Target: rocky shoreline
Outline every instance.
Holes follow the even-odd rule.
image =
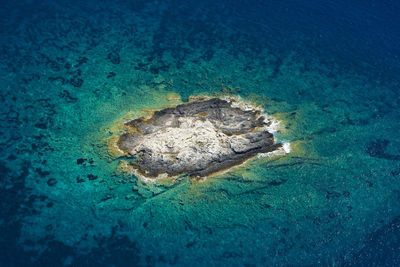
[[[231,101],[218,98],[213,98],[182,104],[177,106],[156,111],[151,118],[138,118],[125,123],[130,131],[119,136],[117,143],[117,147],[136,160],[127,163],[141,175],[147,178],[154,179],[161,176],[171,177],[181,174],[188,174],[192,177],[204,177],[240,164],[259,153],[265,153],[275,151],[283,146],[275,143],[273,135],[267,130],[270,123],[262,114],[259,109],[251,108],[242,108]]]

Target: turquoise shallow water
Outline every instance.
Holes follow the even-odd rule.
[[[172,265],[261,266],[316,265],[330,266],[359,265],[393,266],[399,263],[400,167],[400,112],[398,47],[398,5],[391,3],[296,2],[283,4],[277,1],[267,3],[189,2],[170,1],[98,2],[28,1],[20,4],[5,3],[1,22],[1,166],[1,205],[0,230],[2,234],[0,260],[3,266],[156,266]],[[270,159],[257,159],[244,166],[200,183],[186,179],[174,184],[146,184],[118,169],[120,160],[109,153],[108,146],[124,116],[136,116],[142,109],[163,107],[171,93],[180,95],[185,102],[192,95],[237,95],[260,104],[266,112],[283,123],[277,140],[291,142],[291,154]]]

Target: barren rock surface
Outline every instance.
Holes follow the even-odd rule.
[[[145,177],[154,178],[162,174],[170,176],[187,173],[191,176],[198,176],[202,177],[239,164],[258,153],[270,152],[279,148],[282,144],[275,144],[273,135],[267,131],[268,122],[259,110],[246,110],[233,106],[231,102],[217,98],[194,102],[179,105],[173,108],[168,108],[156,111],[151,119],[139,118],[125,123],[132,129],[131,133],[125,133],[120,136],[117,144],[119,148],[133,157],[138,157],[135,161],[129,164]]]

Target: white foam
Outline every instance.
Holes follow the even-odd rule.
[[[279,131],[280,129],[280,121],[277,120],[273,118],[269,117],[265,114],[263,115],[267,118],[264,121],[264,122],[269,124],[266,128],[267,131],[273,134]]]
[[[282,156],[287,154],[290,153],[291,149],[290,147],[290,143],[286,142],[284,142],[282,146],[283,147],[278,148],[278,149],[271,152],[263,153],[258,154],[258,157],[266,157],[270,158],[276,156]]]
[[[291,147],[290,143],[286,142],[284,143],[283,144],[283,148],[286,154],[290,153],[291,151]]]
[[[253,111],[257,110],[258,111],[262,111],[262,109],[258,106],[244,100],[239,96],[225,96],[220,99],[225,100],[229,103],[230,103],[231,107],[235,108],[239,108],[245,111]]]

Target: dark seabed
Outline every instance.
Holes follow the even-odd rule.
[[[396,266],[400,265],[400,3],[394,0],[258,1],[58,1],[42,0],[10,1],[2,0],[0,12],[0,72],[1,76],[0,107],[0,172],[0,266],[184,266]],[[283,156],[256,159],[243,166],[199,183],[185,177],[175,184],[146,183],[118,168],[122,159],[109,152],[109,144],[122,120],[139,115],[142,109],[163,107],[171,94],[180,95],[183,101],[194,95],[237,95],[262,106],[269,115],[281,121],[280,130],[276,135],[278,141],[291,143],[291,152]]]

